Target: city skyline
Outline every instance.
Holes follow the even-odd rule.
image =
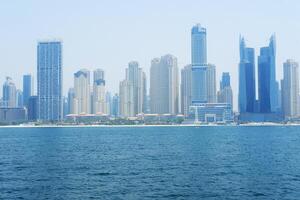
[[[297,36],[300,31],[298,23],[300,17],[293,14],[300,2],[294,1],[285,2],[279,1],[269,1],[259,2],[260,6],[256,7],[253,1],[244,3],[235,1],[221,2],[188,1],[184,3],[177,1],[168,1],[161,3],[160,7],[153,9],[156,2],[120,2],[115,11],[120,15],[114,16],[105,11],[112,7],[111,3],[101,3],[94,1],[87,3],[75,3],[67,8],[68,3],[64,2],[54,1],[48,4],[42,4],[37,1],[25,2],[20,11],[13,17],[9,11],[14,8],[12,3],[1,3],[1,19],[6,31],[0,35],[6,39],[3,43],[1,66],[3,70],[0,79],[4,81],[6,74],[15,80],[17,88],[21,88],[21,74],[31,73],[36,75],[36,64],[35,45],[37,40],[58,37],[64,41],[64,74],[71,74],[82,68],[94,69],[101,68],[107,72],[107,89],[113,93],[118,92],[118,83],[124,76],[123,69],[130,60],[137,60],[148,76],[152,58],[170,53],[178,58],[178,65],[179,69],[190,63],[190,53],[189,36],[190,28],[197,22],[201,23],[208,30],[208,60],[216,65],[217,71],[217,80],[219,80],[223,71],[231,72],[232,83],[237,82],[238,46],[238,37],[240,33],[248,39],[247,43],[254,47],[257,53],[259,47],[265,45],[268,38],[272,33],[276,32],[278,49],[277,58],[277,80],[282,79],[282,71],[280,67],[285,60],[291,58],[299,62],[300,58],[298,51],[299,38]],[[71,76],[65,76],[63,94],[67,94],[68,89],[73,81]],[[39,10],[42,6],[47,11],[56,6],[54,15],[50,17],[41,14]],[[234,92],[234,100],[235,110],[237,107],[237,93]],[[248,16],[241,13],[248,13],[255,7],[256,12]],[[165,6],[170,6],[179,12],[164,9]],[[122,38],[116,37],[118,30],[122,30]],[[237,86],[233,83],[233,92],[237,90]],[[275,17],[278,12],[283,14],[279,17]],[[38,13],[40,19],[33,18]],[[219,19],[225,19],[223,23],[219,23]],[[114,55],[118,55],[118,59],[113,59]],[[16,55],[20,59],[13,59]],[[199,7],[204,8],[199,12]],[[77,13],[83,13],[79,17]],[[145,36],[148,40],[144,40]]]

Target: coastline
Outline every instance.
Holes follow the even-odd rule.
[[[284,127],[289,126],[300,126],[300,124],[289,124],[269,123],[252,123],[254,124],[248,123],[250,124],[200,124],[177,124],[171,125],[173,124],[167,125],[28,125],[24,124],[18,125],[14,125],[0,126],[0,130],[2,128],[136,128],[155,127],[198,127],[196,128],[205,127],[267,127],[280,126]]]

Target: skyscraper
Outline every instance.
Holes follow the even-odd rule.
[[[93,113],[96,114],[107,114],[106,96],[105,85],[104,72],[102,69],[98,69],[94,71],[94,75],[93,92]]]
[[[144,78],[145,78],[144,74],[142,70],[139,66],[138,62],[134,61],[133,61],[128,64],[128,68],[126,70],[126,80],[130,81],[131,82],[133,86],[134,104],[134,113],[135,115],[143,112],[144,94],[144,89],[145,89],[143,85],[145,82]]]
[[[28,120],[31,121],[36,121],[38,118],[38,97],[36,96],[30,96],[28,100],[27,108],[28,110]]]
[[[82,69],[80,70],[74,74],[74,93],[73,108],[73,112],[75,112],[71,114],[91,114],[91,109],[90,90],[90,73],[89,71],[85,69]]]
[[[156,58],[152,60],[151,64],[150,75],[150,102],[151,100],[150,107],[151,113],[162,114],[177,114],[179,110],[179,83],[178,73],[177,58],[171,55],[165,55],[160,58]]]
[[[192,100],[191,83],[192,85],[192,66],[190,65],[186,65],[181,71],[181,111],[183,115],[188,116],[189,112],[189,108],[191,104]]]
[[[206,29],[204,28],[199,24],[198,24],[194,26],[193,27],[191,31],[191,50],[192,54],[191,58],[192,62],[192,103],[207,103],[208,101],[207,86],[207,54],[206,33]]]
[[[17,96],[16,87],[11,78],[10,77],[6,77],[6,80],[3,86],[3,107],[10,108],[18,107],[17,106]]]
[[[226,103],[231,105],[232,107],[233,103],[233,97],[232,90],[230,82],[230,74],[227,72],[223,72],[222,77],[222,79],[220,83],[220,89],[218,93],[218,103]]]
[[[199,24],[198,24],[194,26],[193,25],[191,32],[191,42],[192,60],[192,65],[195,66],[199,66],[207,64],[207,50],[206,33],[206,29]]]
[[[206,77],[207,85],[206,83],[207,89],[207,103],[215,103],[217,102],[216,89],[216,69],[215,65],[209,64],[208,63],[206,73]]]
[[[133,117],[135,116],[134,109],[134,90],[133,83],[131,82],[126,79],[122,81],[121,80],[119,87],[120,102],[119,109],[121,110],[119,110],[121,117],[125,117],[125,118],[129,117]]]
[[[28,75],[23,75],[23,104],[26,108],[27,107],[28,101],[31,95],[32,97],[34,90],[33,78],[31,74],[26,74]]]
[[[56,121],[61,120],[63,116],[62,101],[62,65],[62,43],[59,41],[47,41],[43,42],[39,42],[37,48],[37,78],[38,88],[37,86],[38,94],[38,118],[43,121]]]
[[[260,55],[258,58],[258,90],[260,106],[260,111],[261,113],[265,113],[276,112],[278,107],[278,90],[276,81],[275,60],[276,50],[275,37],[274,35],[270,38],[270,42],[268,47],[262,47],[260,50]]]
[[[119,106],[120,102],[119,100],[119,96],[117,93],[113,96],[112,101],[112,110],[111,115],[115,117],[119,117]]]
[[[287,60],[283,65],[283,74],[282,87],[282,105],[283,113],[286,119],[298,117],[300,113],[299,112],[299,64],[296,62],[292,60]]]
[[[253,113],[255,110],[256,93],[255,84],[255,52],[253,48],[247,48],[246,45],[244,37],[240,37],[240,53],[239,74],[239,85],[238,104],[239,112],[242,113],[248,112]]]
[[[21,90],[17,89],[16,92],[16,107],[21,108],[23,107],[23,92]]]
[[[230,76],[229,72],[223,72],[222,74],[222,78],[220,82],[220,89],[224,89],[226,87],[231,87],[230,80]]]

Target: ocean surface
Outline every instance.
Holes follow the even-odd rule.
[[[217,127],[153,127],[73,128],[0,128],[0,199],[69,199],[73,200],[86,199],[300,199],[300,127],[292,126],[250,127]]]

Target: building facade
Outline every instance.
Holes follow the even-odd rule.
[[[90,86],[90,73],[89,71],[85,69],[82,69],[80,70],[74,74],[74,94],[72,114],[83,114],[81,115],[87,114],[91,114]]]
[[[16,87],[14,83],[10,77],[6,77],[6,80],[4,84],[3,85],[3,91],[2,89],[3,94],[2,98],[3,104],[2,102],[2,107],[9,108],[13,108],[17,107],[17,92]]]
[[[126,80],[121,81],[119,87],[119,95],[120,99],[119,101],[120,103],[119,108],[120,116],[124,118],[130,117],[134,117],[135,116],[134,109],[134,89],[133,84],[132,82],[125,79]]]
[[[285,119],[295,118],[299,116],[299,86],[299,64],[296,62],[292,60],[287,60],[283,65],[283,70],[282,91],[282,109]]]
[[[150,73],[150,109],[151,113],[162,114],[178,114],[179,110],[179,80],[178,73],[177,58],[171,55],[165,55],[160,58],[156,58],[152,60],[151,64]]]
[[[192,102],[192,93],[191,89],[192,79],[192,65],[186,65],[181,71],[181,111],[182,113],[186,118],[189,114],[189,108]]]
[[[278,85],[276,81],[275,61],[276,51],[276,45],[275,36],[273,35],[270,40],[269,46],[267,47],[262,47],[260,50],[260,55],[258,58],[258,91],[260,106],[260,111],[261,113],[265,113],[276,112],[278,108]]]
[[[62,43],[59,41],[46,41],[44,42],[39,42],[37,48],[37,79],[38,87],[37,85],[38,105],[38,116],[39,120],[44,121],[57,121],[61,120],[63,116],[62,93],[62,86],[63,82],[62,71]]]
[[[246,47],[245,39],[242,37],[240,37],[240,52],[239,73],[239,79],[238,108],[240,113],[247,113],[245,112],[253,113],[255,110],[256,95],[255,82],[255,52],[254,48],[250,48]]]
[[[106,85],[104,77],[104,72],[102,69],[98,69],[94,71],[94,75],[93,90],[93,113],[102,115],[107,114],[106,95],[105,85]]]
[[[33,95],[34,89],[34,85],[33,78],[31,74],[25,74],[27,75],[23,75],[23,104],[26,108],[28,105],[28,101],[31,95],[32,97]]]

